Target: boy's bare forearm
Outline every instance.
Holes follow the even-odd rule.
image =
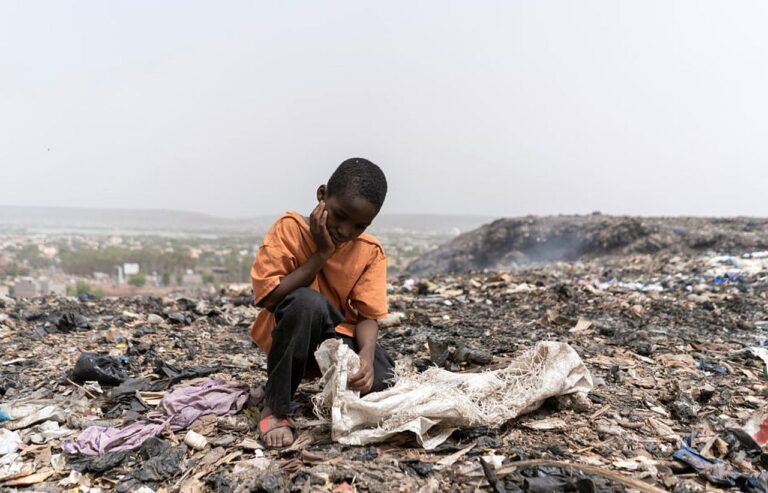
[[[358,344],[361,357],[367,357],[372,363],[378,336],[378,322],[375,320],[364,319],[357,323],[355,333],[355,338]]]
[[[296,289],[308,286],[322,269],[329,257],[320,253],[316,253],[308,258],[306,262],[280,280],[280,284],[259,302],[257,306],[272,311],[289,294]]]

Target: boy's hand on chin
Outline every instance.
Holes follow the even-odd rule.
[[[349,377],[348,381],[348,385],[351,390],[359,391],[364,394],[370,391],[372,387],[374,374],[372,361],[367,357],[361,355],[360,360],[360,367],[359,371]]]
[[[335,250],[335,246],[327,228],[327,221],[328,211],[324,201],[320,201],[313,211],[310,217],[310,230],[316,245],[318,254],[326,258],[330,257]]]

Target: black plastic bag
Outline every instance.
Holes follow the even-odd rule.
[[[94,353],[87,352],[81,354],[77,361],[75,368],[72,374],[72,379],[76,382],[97,381],[101,384],[108,385],[118,385],[126,380],[128,376],[119,359],[108,356],[101,356]]]

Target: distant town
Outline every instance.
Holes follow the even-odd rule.
[[[0,296],[12,296],[18,298],[32,298],[49,295],[91,297],[131,296],[141,294],[157,295],[212,292],[223,287],[247,291],[250,287],[250,269],[262,236],[232,235],[203,235],[123,234],[43,232],[32,232],[18,229],[0,231]],[[459,233],[446,233],[395,231],[377,234],[385,247],[390,275],[395,276],[402,272],[410,261]]]

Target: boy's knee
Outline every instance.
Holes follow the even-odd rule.
[[[282,318],[288,315],[293,316],[310,317],[307,319],[321,320],[326,324],[335,326],[344,321],[344,317],[338,310],[325,296],[314,290],[309,288],[303,287],[295,290],[289,294],[285,298],[275,311],[277,317]]]
[[[316,291],[306,287],[302,287],[293,291],[286,296],[283,309],[299,310],[303,312],[327,311],[330,303],[323,295]]]
[[[287,295],[275,311],[276,320],[281,328],[286,324],[293,325],[297,324],[302,330],[311,329],[312,337],[318,336],[314,331],[324,331],[343,322],[344,317],[332,303],[320,293],[309,288],[299,288]],[[289,333],[294,329],[286,328]]]
[[[371,391],[374,392],[379,392],[385,390],[394,384],[395,369],[393,361],[389,358],[381,357],[374,366],[374,380]]]
[[[372,385],[371,392],[380,392],[385,390],[391,387],[394,383],[394,369],[386,369],[388,370],[379,375],[374,375],[374,381]]]

